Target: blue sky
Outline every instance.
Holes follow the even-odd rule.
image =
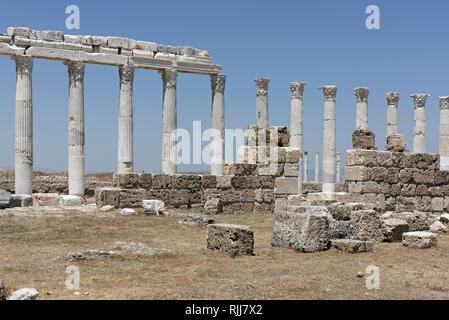
[[[269,93],[269,125],[289,125],[290,98],[289,81],[303,81],[307,83],[304,94],[304,148],[311,154],[322,149],[323,97],[318,85],[338,84],[337,105],[337,150],[343,152],[351,147],[351,135],[355,127],[355,87],[366,86],[371,89],[369,100],[369,128],[375,132],[377,149],[385,149],[386,93],[398,90],[401,94],[399,105],[399,131],[406,135],[408,149],[412,148],[413,122],[413,100],[408,95],[415,93],[431,93],[426,107],[427,127],[427,152],[438,153],[439,97],[449,95],[448,18],[449,3],[443,0],[415,1],[354,0],[238,1],[102,1],[10,1],[0,12],[0,33],[6,33],[7,26],[23,26],[44,30],[60,30],[68,34],[119,36],[171,45],[187,45],[208,50],[216,64],[222,65],[227,78],[225,101],[226,128],[242,128],[255,123],[255,77],[267,77],[271,79]],[[67,96],[68,80],[66,67],[59,61],[35,60],[33,77],[34,127],[34,162],[36,168],[67,171]],[[117,140],[119,80],[117,67],[87,65],[85,80],[86,172],[115,171],[117,164]],[[138,70],[135,77],[134,98],[135,134],[135,171],[158,172],[161,168],[161,124],[162,86],[160,74],[149,70]],[[178,78],[178,126],[191,130],[193,121],[201,120],[204,128],[210,127],[211,90],[209,76],[182,74]],[[14,167],[15,65],[7,56],[0,56],[0,167]],[[65,30],[66,7],[71,4],[79,5],[81,15],[81,30]],[[381,30],[368,30],[365,26],[365,7],[376,4],[380,9]],[[181,170],[202,170],[202,166],[183,166]],[[308,161],[313,168],[314,156]]]

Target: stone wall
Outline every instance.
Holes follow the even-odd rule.
[[[395,211],[400,212],[413,211],[432,212],[438,214],[449,209],[449,171],[440,171],[440,156],[436,154],[382,151],[368,150],[348,150],[346,156],[345,183],[349,193],[360,194],[363,202],[375,204],[378,211]]]

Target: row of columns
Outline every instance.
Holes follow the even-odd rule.
[[[304,170],[303,178],[303,182],[305,183],[309,182],[308,177],[308,152],[304,150],[303,154]],[[341,153],[337,151],[336,166],[336,181],[337,183],[341,181]],[[319,154],[317,151],[315,154],[315,178],[314,182],[319,182]]]

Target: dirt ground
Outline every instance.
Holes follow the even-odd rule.
[[[223,253],[205,250],[205,226],[179,225],[178,218],[171,216],[121,216],[116,213],[102,215],[72,212],[55,215],[25,217],[15,216],[0,216],[0,280],[5,283],[8,291],[26,287],[34,287],[40,292],[39,299],[302,299],[449,299],[449,236],[439,234],[438,246],[430,249],[414,249],[403,247],[401,243],[384,243],[376,244],[372,253],[348,254],[332,250],[312,254],[298,253],[293,250],[270,247],[272,215],[215,215],[216,222],[251,225],[255,233],[255,256],[232,257]],[[83,261],[69,262],[66,257],[68,251],[84,251],[88,249],[111,249],[114,241],[136,241],[144,243],[151,247],[179,250],[179,255],[150,257],[116,257],[87,259]],[[380,289],[368,290],[365,284],[368,274],[359,279],[357,272],[364,272],[370,264],[380,268]],[[80,270],[80,296],[66,288],[66,267],[75,264]]]

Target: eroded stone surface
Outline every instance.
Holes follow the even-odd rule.
[[[403,238],[402,242],[404,246],[415,248],[431,248],[432,246],[436,246],[437,242],[437,236],[433,233],[425,231],[416,231],[412,232],[408,232],[403,234]]]
[[[331,247],[337,250],[339,250],[348,253],[354,253],[369,252],[373,251],[373,246],[374,242],[372,241],[362,241],[358,240],[342,239],[336,239],[331,241]]]
[[[206,232],[206,247],[210,250],[221,250],[233,256],[242,255],[253,255],[254,245],[254,235],[252,229],[247,226],[228,224],[208,224]]]

